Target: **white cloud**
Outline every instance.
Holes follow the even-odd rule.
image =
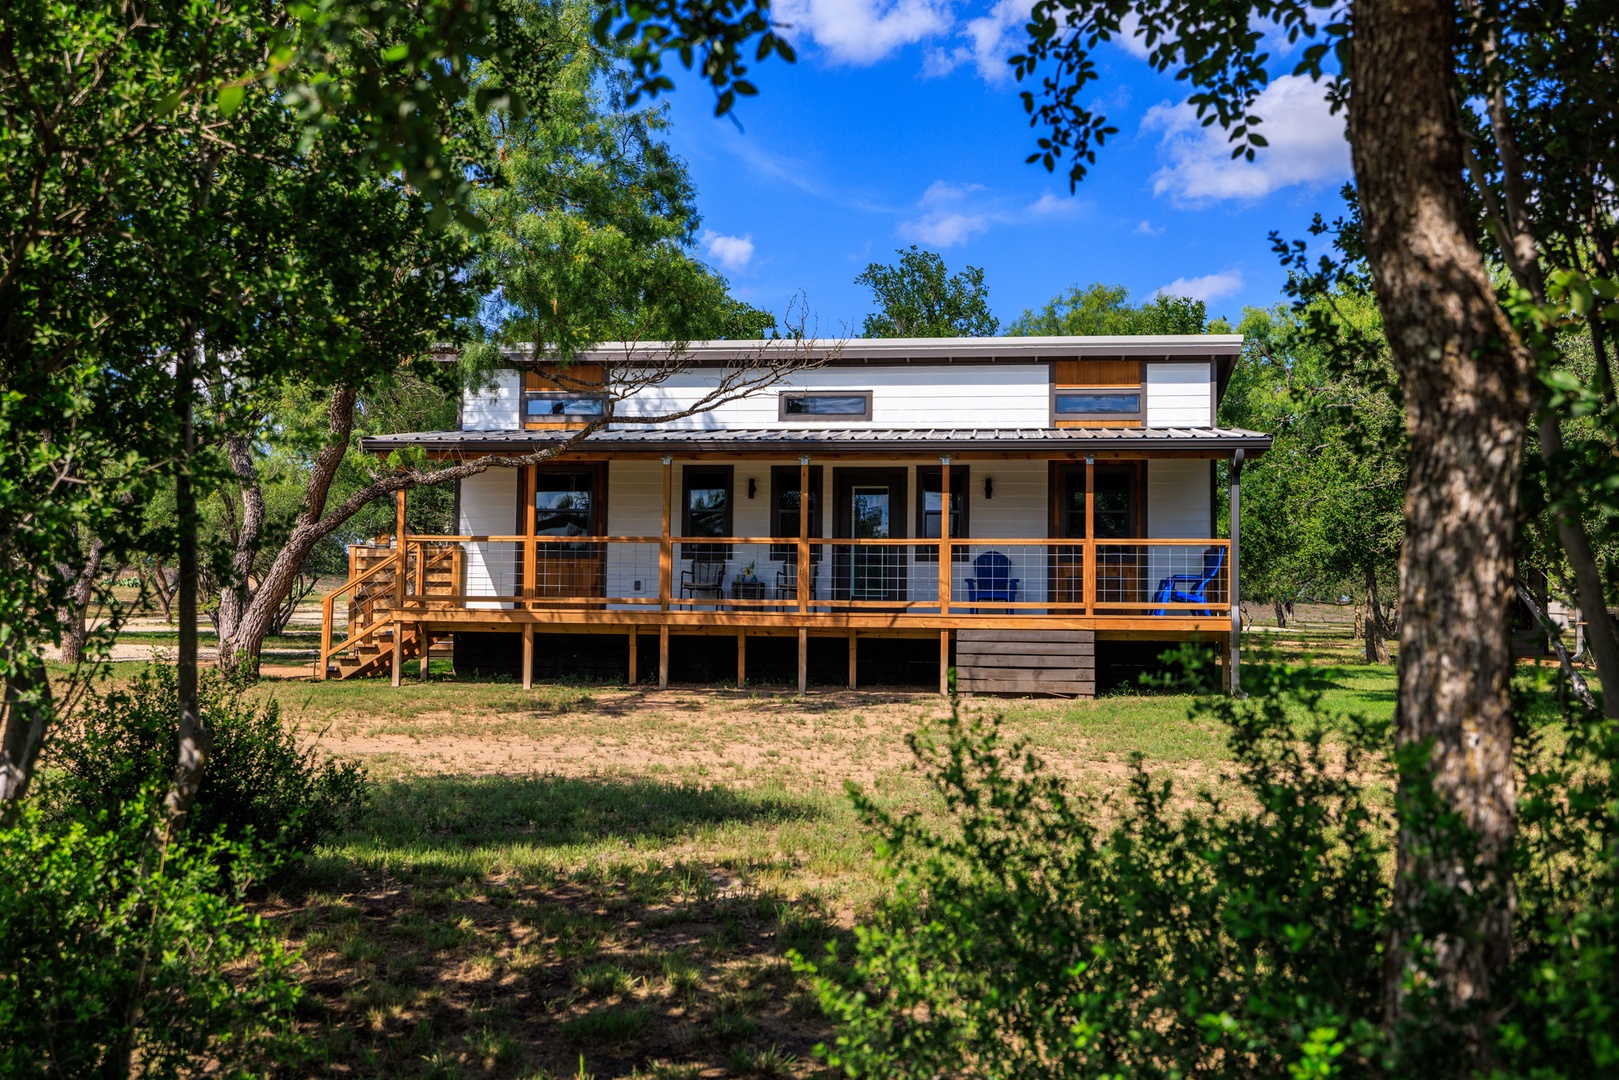
[[[932,50],[925,59],[923,71],[924,76],[939,76],[948,74],[966,63],[973,64],[982,78],[991,83],[1006,83],[1014,77],[1008,58],[1020,50],[1023,30],[1029,19],[1030,7],[1028,0],[995,0],[986,14],[967,20],[956,35],[966,42],[947,50],[942,48]]]
[[[1208,302],[1233,294],[1242,289],[1244,281],[1240,270],[1230,270],[1191,278],[1181,277],[1159,288],[1154,294],[1174,297],[1185,296]]]
[[[749,235],[739,237],[726,235],[705,229],[701,239],[709,256],[726,269],[733,272],[739,272],[747,268],[755,252],[755,246]]]
[[[1120,21],[1120,33],[1113,37],[1113,42],[1132,55],[1143,60],[1147,59],[1151,51],[1144,35],[1137,36],[1140,29],[1138,17],[1132,9],[1123,15]],[[1158,44],[1161,39],[1153,44]]]
[[[1067,216],[1080,212],[1084,206],[1076,197],[1062,197],[1047,191],[1037,200],[1026,207],[1027,213],[1039,217]]]
[[[987,216],[950,211],[938,211],[925,214],[916,219],[902,222],[898,229],[900,235],[906,239],[925,244],[931,247],[948,248],[964,242],[975,233],[986,231],[990,227]]]
[[[959,202],[985,189],[983,185],[975,184],[953,184],[943,180],[936,180],[926,190],[921,199],[922,204],[929,205]]]
[[[787,36],[795,40],[812,39],[834,62],[855,65],[872,65],[899,49],[945,33],[952,27],[954,20],[949,0],[781,0],[772,7],[772,15],[786,27]]]
[[[1154,176],[1154,194],[1169,194],[1177,204],[1197,204],[1226,199],[1258,199],[1287,186],[1316,185],[1346,179],[1350,172],[1349,147],[1344,134],[1344,115],[1332,115],[1325,99],[1325,88],[1302,75],[1278,77],[1260,94],[1251,112],[1264,120],[1256,129],[1269,143],[1256,151],[1255,162],[1231,158],[1232,145],[1220,125],[1202,126],[1192,105],[1166,103],[1151,107],[1142,121],[1142,131],[1163,131],[1159,149],[1165,164]]]
[[[1133,231],[1136,235],[1149,236],[1155,236],[1161,234],[1164,230],[1164,226],[1153,226],[1150,220],[1143,220],[1137,225]]]

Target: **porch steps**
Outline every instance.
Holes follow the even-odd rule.
[[[959,692],[1018,695],[1042,694],[1084,697],[1095,697],[1096,676],[1094,631],[1082,630],[1023,630],[961,629],[956,632],[957,688]]]

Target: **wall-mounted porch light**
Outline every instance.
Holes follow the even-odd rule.
[[[751,500],[756,497],[757,483],[756,478],[750,477],[747,481],[747,497]]]
[[[986,477],[984,483],[984,496],[987,501],[993,498],[993,479],[990,477]]]

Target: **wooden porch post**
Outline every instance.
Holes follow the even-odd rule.
[[[533,466],[524,466],[521,471],[525,510],[523,516],[522,533],[524,537],[522,557],[523,583],[521,594],[525,599],[519,606],[526,611],[534,606],[527,600],[537,595],[537,568],[536,515],[535,511],[537,480],[537,472]]]
[[[800,698],[806,696],[807,692],[807,628],[801,626],[798,630],[798,694]]]
[[[857,689],[857,631],[851,628],[848,633],[848,685],[850,690]]]
[[[809,522],[811,499],[809,488],[809,455],[801,455],[800,461],[799,512],[799,534],[797,552],[797,581],[796,588],[798,611],[802,614],[808,612],[811,577],[809,540]],[[800,697],[807,695],[807,628],[801,626],[798,630],[798,692]]]
[[[940,540],[938,554],[938,590],[940,615],[947,615],[951,599],[953,565],[950,529],[950,508],[951,488],[950,483],[951,455],[941,455],[941,511]]]
[[[666,623],[659,626],[659,661],[658,688],[665,691],[668,687],[669,677],[669,627]]]
[[[659,590],[660,610],[666,614],[671,608],[673,563],[671,536],[672,484],[672,456],[664,455],[662,459],[663,469],[663,495],[661,515],[661,533],[659,557]],[[666,619],[659,624],[659,657],[658,686],[660,690],[667,689],[669,676],[669,627]]]
[[[395,571],[394,576],[391,675],[391,684],[398,688],[402,683],[404,627],[402,620],[405,594],[405,582],[407,570],[406,503],[406,491],[402,489],[396,493]]]
[[[799,518],[799,533],[797,555],[797,585],[796,589],[799,613],[807,613],[809,601],[810,572],[809,529],[810,500],[809,483],[810,471],[809,467],[810,457],[804,454],[800,459]]]
[[[949,660],[950,630],[940,630],[940,668],[939,691],[942,696],[949,696]]]
[[[736,681],[738,690],[742,688],[746,680],[746,634],[744,629],[737,629],[737,672]]]
[[[1240,540],[1240,478],[1245,456],[1244,449],[1233,450],[1229,479],[1230,525],[1228,570],[1229,578],[1228,596],[1230,604],[1231,627],[1229,638],[1227,674],[1229,691],[1234,694],[1240,694],[1240,674],[1239,670],[1241,622],[1239,586]]]
[[[637,625],[631,624],[628,629],[628,684],[633,687],[638,683],[638,656]]]
[[[1096,612],[1096,556],[1094,511],[1095,507],[1095,476],[1094,457],[1088,455],[1085,462],[1085,538],[1083,552],[1083,591],[1086,613],[1095,616]]]
[[[523,627],[522,656],[522,689],[527,690],[532,689],[532,673],[534,650],[534,623],[525,623]]]

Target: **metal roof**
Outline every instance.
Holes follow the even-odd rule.
[[[1096,357],[1167,358],[1212,358],[1228,362],[1240,353],[1243,339],[1241,334],[1189,335],[1040,336],[972,338],[839,338],[707,341],[683,343],[650,341],[606,342],[576,355],[578,361],[631,366],[673,353],[694,366],[732,365],[765,355],[799,354],[806,360],[852,363],[1020,363]],[[520,344],[502,350],[515,363],[525,364],[532,359],[532,347]],[[444,357],[459,356],[459,350],[444,349]]]
[[[650,427],[620,427],[596,431],[584,441],[586,446],[608,446],[647,452],[722,452],[727,449],[766,448],[784,453],[861,449],[900,449],[916,452],[1007,449],[1068,451],[1085,450],[1167,450],[1224,452],[1239,449],[1256,456],[1270,447],[1272,437],[1254,431],[1222,428],[819,428],[677,429]],[[362,450],[378,454],[411,446],[434,452],[525,453],[572,435],[566,430],[549,429],[535,430],[508,429],[403,433],[362,438]]]

